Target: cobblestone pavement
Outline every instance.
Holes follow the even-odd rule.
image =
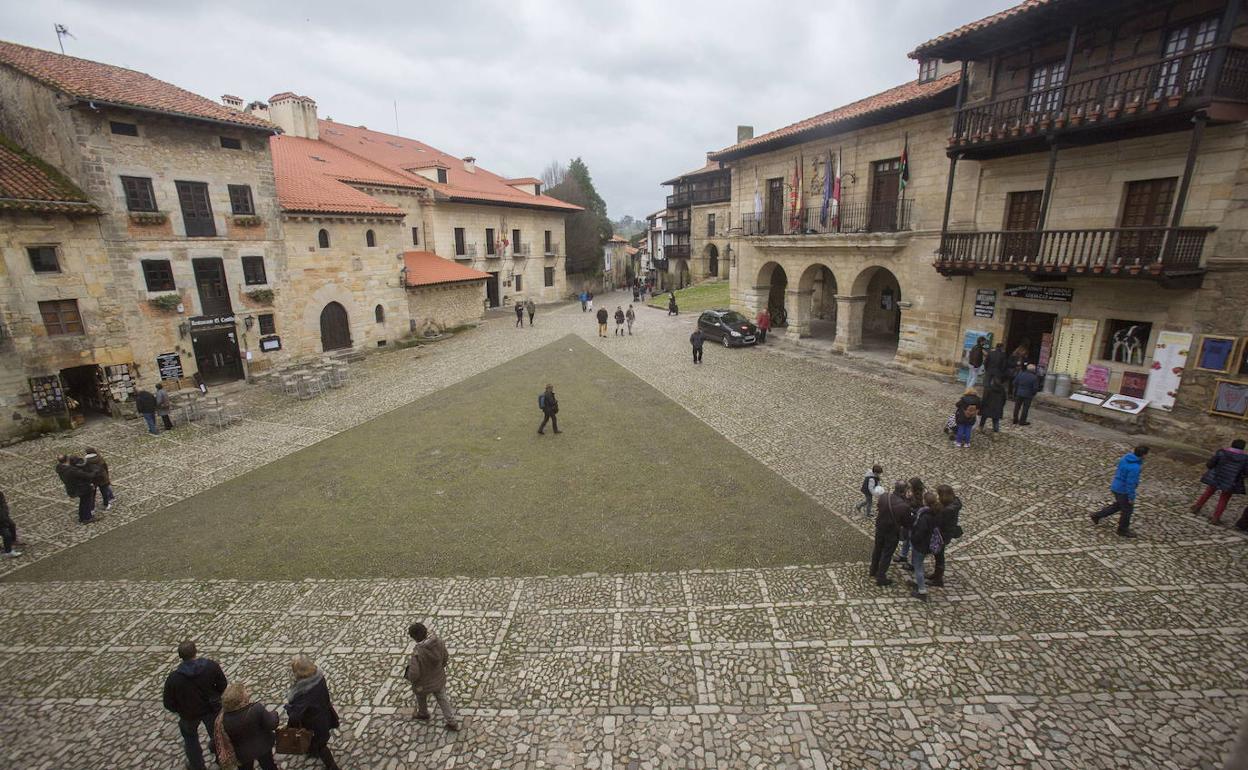
[[[247,583],[228,581],[22,583],[20,570],[0,586],[0,766],[32,768],[180,767],[177,725],[160,708],[159,691],[177,641],[188,635],[268,704],[280,703],[289,655],[309,652],[326,672],[344,724],[333,742],[344,768],[1006,768],[1216,768],[1248,703],[1243,647],[1248,635],[1248,568],[1243,537],[1186,514],[1200,469],[1155,456],[1147,462],[1135,527],[1141,536],[1129,542],[1087,522],[1087,511],[1104,503],[1113,461],[1126,447],[1040,418],[1030,428],[977,437],[971,450],[951,449],[939,430],[949,404],[932,400],[930,383],[894,371],[780,349],[708,350],[701,368],[689,363],[686,339],[693,320],[644,309],[634,338],[599,340],[590,318],[574,307],[539,313],[536,329],[514,330],[506,320],[421,350],[385,353],[356,366],[348,387],[305,403],[254,390],[246,395],[247,423],[222,430],[185,428],[151,439],[135,424],[96,424],[74,435],[0,450],[0,480],[28,546],[28,556],[2,564],[12,570],[226,479],[570,333],[580,334],[826,506],[830,515],[852,520],[861,474],[877,460],[889,476],[953,483],[964,499],[966,538],[951,548],[946,583],[926,605],[911,600],[902,583],[884,590],[867,580],[864,563],[666,574]],[[403,630],[416,617],[430,623],[452,648],[451,696],[466,719],[457,735],[410,719],[410,697],[399,676],[409,646]],[[90,443],[109,457],[121,499],[97,525],[81,529],[50,470],[50,455]],[[300,758],[285,767],[316,767]]]

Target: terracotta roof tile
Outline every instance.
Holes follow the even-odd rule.
[[[708,160],[702,167],[679,175],[661,184],[666,185],[673,185],[685,179],[692,177],[700,176],[722,170],[719,161]]]
[[[912,81],[841,107],[803,120],[710,154],[711,159],[725,159],[729,156],[737,156],[756,147],[758,152],[762,152],[772,145],[786,139],[796,139],[817,130],[827,131],[851,120],[934,97],[955,88],[960,80],[961,73],[956,71],[927,82]]]
[[[99,210],[88,199],[86,195],[56,170],[0,135],[0,209],[72,213],[95,213]]]
[[[271,131],[277,130],[275,126],[264,120],[229,108],[214,101],[136,71],[7,42],[0,41],[0,62],[48,86],[80,100],[153,111],[166,114]]]
[[[473,173],[465,170],[463,160],[415,140],[322,119],[319,124],[322,141],[328,142],[405,176],[422,187],[426,187],[454,200],[469,202],[503,203],[571,212],[580,211],[579,207],[546,195],[533,195],[510,187],[507,179],[487,171],[477,164]],[[448,183],[444,184],[431,181],[409,169],[432,167],[436,165],[447,168]]]
[[[406,271],[406,286],[413,287],[489,279],[490,274],[448,260],[428,251],[407,251],[402,254]]]
[[[952,31],[932,39],[918,46],[908,55],[912,58],[919,58],[932,49],[966,36],[972,33],[984,30],[1011,19],[1026,16],[1039,9],[1056,5],[1063,0],[1025,0],[1023,2],[999,12],[962,26]]]
[[[525,177],[521,178],[506,179],[502,180],[509,185],[526,184],[541,184],[541,180],[533,177]]]
[[[407,177],[393,172],[326,142],[291,136],[271,136],[270,143],[279,203],[284,211],[309,213],[403,215],[402,209],[380,201],[348,183],[415,189],[421,187]]]

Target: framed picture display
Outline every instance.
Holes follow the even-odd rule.
[[[1248,337],[1244,337],[1241,342],[1238,358],[1238,365],[1235,371],[1240,376],[1248,377]]]
[[[1237,339],[1233,337],[1206,335],[1201,340],[1197,353],[1196,368],[1207,371],[1226,373],[1230,372],[1233,364]]]
[[[1248,383],[1221,379],[1216,379],[1213,398],[1210,408],[1210,413],[1242,419],[1248,419]]]

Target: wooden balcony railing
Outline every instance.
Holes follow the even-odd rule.
[[[689,258],[690,254],[690,244],[668,244],[663,247],[665,259],[672,259]]]
[[[945,232],[942,236],[935,267],[943,274],[960,274],[988,270],[1034,273],[1083,273],[1113,275],[1155,275],[1170,272],[1194,272],[1202,270],[1202,254],[1206,237],[1215,228],[1209,227],[1110,228],[1030,231]]]
[[[691,219],[687,218],[671,219],[666,221],[665,228],[667,232],[676,233],[689,233],[691,229]]]
[[[1248,101],[1248,48],[1237,46],[1220,46],[1167,58],[1145,65],[1082,79],[1022,95],[964,107],[958,113],[950,146],[955,147],[1028,138],[1052,132],[1074,131],[1188,110],[1211,99]]]
[[[524,257],[531,256],[532,250],[531,244],[529,243],[516,242],[512,244],[512,250],[513,256],[520,257]]]
[[[743,234],[749,236],[835,234],[880,233],[910,231],[914,200],[876,202],[842,202],[839,208],[839,214],[834,216],[830,208],[827,218],[823,217],[822,206],[803,209],[801,227],[795,228],[787,211],[782,216],[743,214]]]
[[[720,202],[730,200],[731,194],[731,184],[724,183],[701,189],[678,191],[671,195],[667,196],[667,208]]]

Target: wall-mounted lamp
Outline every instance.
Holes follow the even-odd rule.
[[[254,316],[249,315],[244,318],[244,324],[246,330],[251,330],[255,324],[255,320]]]
[[[190,328],[188,323],[184,322],[179,324],[177,328],[179,333],[179,338],[185,338],[189,333]]]

